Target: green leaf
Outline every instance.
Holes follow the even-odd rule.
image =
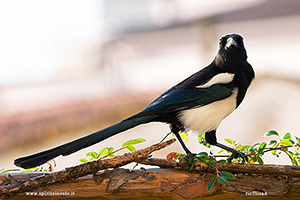
[[[93,152],[88,152],[86,155],[86,157],[91,156],[91,153]]]
[[[281,148],[282,151],[288,151],[288,150],[287,146],[286,148]]]
[[[239,150],[243,152],[248,150],[250,147],[251,146],[248,145],[244,146],[239,146],[238,149]]]
[[[41,167],[37,169],[36,172],[42,172],[43,171],[43,167]]]
[[[253,145],[248,149],[250,150],[254,148],[256,146],[260,144],[261,143],[257,143]]]
[[[214,185],[217,178],[217,176],[213,176],[209,181],[207,185],[207,192],[210,192]]]
[[[225,177],[229,180],[235,180],[236,177],[230,172],[226,171],[220,171],[220,175],[221,175]]]
[[[204,134],[200,135],[198,135],[198,142],[201,144],[205,138],[204,139]]]
[[[113,147],[108,147],[107,152],[109,152],[107,153],[111,155],[107,156],[110,158],[115,156],[111,153],[113,153]]]
[[[190,157],[188,161],[188,164],[191,165],[194,163],[195,159],[194,155],[193,157]]]
[[[296,159],[293,159],[293,161],[292,165],[294,166],[298,166],[298,161],[297,163]]]
[[[184,158],[186,154],[178,153],[176,153],[178,159],[179,158]]]
[[[1,171],[1,173],[5,173],[10,172],[20,171],[20,169],[7,169],[9,170],[5,170]]]
[[[281,140],[280,143],[281,146],[286,146],[293,145],[293,143],[291,141],[287,140]]]
[[[266,143],[264,142],[262,143],[261,143],[258,150],[258,154],[261,154],[264,150],[266,147]]]
[[[190,173],[194,168],[195,158],[194,156],[192,157],[188,160],[188,164],[187,169]]]
[[[102,156],[107,155],[108,152],[107,151],[108,147],[104,147],[106,148],[101,149],[99,153],[98,152],[98,156]]]
[[[134,146],[129,145],[125,148],[130,152],[137,150],[133,147]]]
[[[206,164],[209,164],[210,160],[208,158],[202,157],[197,157],[198,160]]]
[[[219,178],[217,179],[220,184],[228,184],[228,180],[227,177],[223,176],[219,176],[221,177],[217,177]]]
[[[270,146],[275,147],[273,146],[277,145],[277,141],[275,140],[271,140],[270,142],[269,140],[269,145],[267,146]]]
[[[283,138],[284,139],[291,140],[291,134],[290,133],[286,133]]]
[[[257,160],[260,165],[263,165],[264,163],[260,156],[257,156]]]
[[[257,162],[257,156],[253,156],[255,155],[251,156],[251,159],[255,162]]]
[[[185,144],[188,140],[186,132],[185,134],[183,134],[182,133],[181,138]]]
[[[140,143],[147,141],[146,140],[142,138],[136,138],[138,139],[129,140],[124,143],[123,143],[121,147],[128,146],[128,145],[132,145]]]
[[[204,145],[204,146],[208,148],[211,148],[211,145],[206,142],[202,144]]]
[[[208,164],[213,167],[216,167],[215,162],[214,163],[211,159]]]
[[[222,149],[216,153],[219,154],[223,152],[223,151],[227,151],[225,149]]]
[[[91,154],[92,158],[97,159],[98,158],[98,154],[95,152],[91,152]]]
[[[223,159],[217,161],[218,165],[220,163],[226,163],[227,161]]]
[[[297,143],[300,143],[300,138],[299,138],[295,136],[295,137],[297,141]]]
[[[25,169],[27,170],[22,170],[21,173],[34,172],[30,169]]]
[[[209,157],[207,158],[211,161],[214,161],[215,160],[214,157]]]
[[[31,168],[21,171],[21,173],[30,172],[37,172],[42,171],[43,168],[41,167],[42,168],[36,167],[32,167],[34,168]]]
[[[108,147],[107,150],[108,154],[112,153],[113,151],[113,147]]]
[[[289,155],[293,158],[294,157],[294,153],[292,151],[288,151]]]
[[[278,132],[277,132],[273,130],[267,132],[262,136],[265,137],[273,135],[279,136]]]
[[[282,152],[280,152],[282,151],[278,152],[279,153],[275,155],[278,157],[279,157]]]
[[[232,140],[228,138],[227,138],[223,140],[229,143],[229,144],[233,144],[234,143],[233,140]]]
[[[236,146],[236,150],[240,150],[240,152],[243,147],[239,144],[240,145]]]
[[[205,157],[209,155],[205,152],[201,152],[197,154],[196,157]]]
[[[208,148],[209,148],[212,146],[206,142],[205,138],[205,134],[201,134],[203,135],[198,135],[198,142],[204,146]]]
[[[78,160],[83,163],[87,163],[89,161],[87,159],[81,158],[83,159]]]

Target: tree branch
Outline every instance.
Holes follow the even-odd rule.
[[[93,161],[93,162],[86,163],[73,167],[71,167],[61,171],[53,173],[48,173],[41,177],[32,179],[25,181],[19,181],[19,184],[14,184],[18,186],[12,188],[7,186],[0,187],[0,197],[3,198],[11,196],[20,193],[33,190],[42,186],[49,185],[75,179],[84,176],[88,174],[93,174],[100,170],[110,168],[114,168],[122,166],[128,164],[132,162],[137,162],[142,159],[146,159],[152,152],[163,148],[170,145],[176,141],[175,138],[161,143],[156,144],[141,150],[135,151],[131,153],[126,153],[126,154],[109,159]]]
[[[269,165],[249,164],[239,164],[231,163],[233,164],[223,163],[219,163],[218,166],[218,170],[221,171],[228,171],[234,173],[242,173],[261,174],[265,174],[277,176],[279,175],[282,176],[296,177],[300,177],[300,168],[296,166]],[[187,166],[185,161],[184,159],[180,159],[179,163],[174,160],[170,162],[168,162],[164,159],[152,158],[148,158],[144,160],[140,160],[138,163],[149,165],[155,165],[159,166],[163,168],[177,167],[178,168],[184,168]],[[215,168],[214,168],[209,165],[196,160],[194,166],[196,171],[209,172],[215,172]]]

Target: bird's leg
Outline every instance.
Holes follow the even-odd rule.
[[[187,154],[192,154],[186,146],[181,137],[179,134],[179,132],[173,132],[179,141],[182,147],[186,153]]]
[[[228,151],[232,153],[228,159],[228,163],[231,163],[232,159],[235,158],[241,157],[243,163],[248,160],[247,157],[245,157],[243,153],[232,148],[224,145],[217,142],[216,136],[216,132],[214,129],[213,131],[207,132],[205,134],[205,138],[208,143],[212,145],[217,146]]]
[[[179,134],[179,133],[181,129],[179,129],[176,125],[172,124],[170,127],[171,130],[175,135],[180,143],[182,147],[186,153],[187,155],[185,156],[185,160],[187,161],[192,157],[196,155],[192,153],[191,152],[188,148],[187,148],[180,135]]]

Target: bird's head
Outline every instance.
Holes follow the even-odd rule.
[[[222,64],[220,65],[232,63],[237,63],[246,61],[247,57],[247,56],[243,41],[243,37],[237,34],[227,34],[229,35],[225,35],[220,38],[219,46],[219,50],[216,59],[217,64]]]

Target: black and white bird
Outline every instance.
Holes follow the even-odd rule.
[[[118,123],[84,137],[51,149],[25,157],[19,158],[14,161],[15,165],[24,168],[31,168],[42,164],[60,155],[65,156],[104,140],[112,136],[141,124],[152,122],[161,122],[169,124],[172,132],[174,133],[181,144],[187,155],[192,155],[182,140],[179,134],[180,131],[191,130],[200,134],[205,134],[205,138],[208,143],[219,147],[231,152],[232,154],[228,160],[229,163],[233,157],[240,157],[244,160],[245,159],[242,153],[217,142],[216,131],[221,121],[236,109],[240,104],[244,98],[248,88],[254,78],[255,74],[252,67],[247,61],[247,56],[242,36],[235,34],[229,34],[220,38],[218,53],[212,62],[206,67],[169,89],[152,102],[142,111]]]

